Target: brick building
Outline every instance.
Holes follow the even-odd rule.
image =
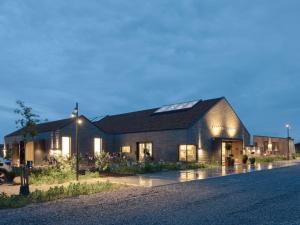
[[[253,143],[254,147],[258,152],[259,150],[260,155],[286,155],[290,154],[290,156],[295,153],[295,149],[294,140],[290,138],[275,137],[265,136],[254,135],[253,138]]]

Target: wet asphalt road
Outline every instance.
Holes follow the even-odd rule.
[[[0,210],[0,224],[92,224],[172,224],[226,224],[230,225],[255,224],[300,224],[300,165],[290,167],[215,178],[150,188],[128,188],[117,191],[88,196],[83,196],[41,204],[31,205],[20,209]]]

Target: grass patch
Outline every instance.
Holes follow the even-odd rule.
[[[59,184],[70,181],[75,180],[76,176],[74,172],[72,171],[62,171],[56,168],[48,168],[46,169],[34,169],[31,173],[29,177],[29,184],[39,185],[46,184]]]
[[[50,184],[48,185],[55,184],[61,184],[67,182],[73,181],[76,179],[76,175],[75,171],[63,171],[59,169],[55,168],[50,168],[44,169],[46,168],[42,169],[34,169],[31,173],[29,177],[29,184],[33,185],[37,185]],[[90,172],[86,171],[84,175],[80,175],[78,179],[83,180],[91,178],[99,178],[99,173],[97,172]]]
[[[93,184],[79,183],[72,183],[65,187],[63,186],[56,186],[51,188],[47,191],[43,191],[37,190],[31,193],[27,196],[15,195],[9,196],[4,193],[0,193],[0,209],[9,208],[15,208],[22,207],[29,204],[34,203],[38,203],[56,200],[68,197],[98,193],[115,189],[121,186],[109,183],[98,183]]]

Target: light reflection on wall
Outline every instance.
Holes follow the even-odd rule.
[[[197,150],[198,157],[198,161],[204,161],[205,159],[204,155],[204,151],[202,147],[201,133],[201,129],[199,129],[198,132],[198,152]]]
[[[235,128],[227,128],[227,132],[228,136],[232,138],[232,137],[236,136],[237,132],[237,129]]]
[[[212,125],[210,129],[210,131],[213,137],[217,137],[224,136],[224,134],[227,134],[228,137],[232,138],[236,136],[238,129],[235,127],[224,127],[220,125]]]
[[[212,137],[219,137],[236,138],[236,137],[238,133],[241,128],[240,120],[239,119],[226,100],[219,102],[215,107],[214,107],[206,114],[204,122],[207,124],[207,127]]]
[[[221,136],[222,132],[224,128],[222,126],[212,125],[211,128],[211,130],[210,130],[212,134],[214,137],[218,137]]]
[[[3,149],[3,157],[6,158],[7,154],[7,150],[5,149]]]

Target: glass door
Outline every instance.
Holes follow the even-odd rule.
[[[145,156],[148,157],[152,157],[152,143],[148,142],[143,142],[145,143],[139,143],[138,146],[138,160],[141,161],[145,161]]]

